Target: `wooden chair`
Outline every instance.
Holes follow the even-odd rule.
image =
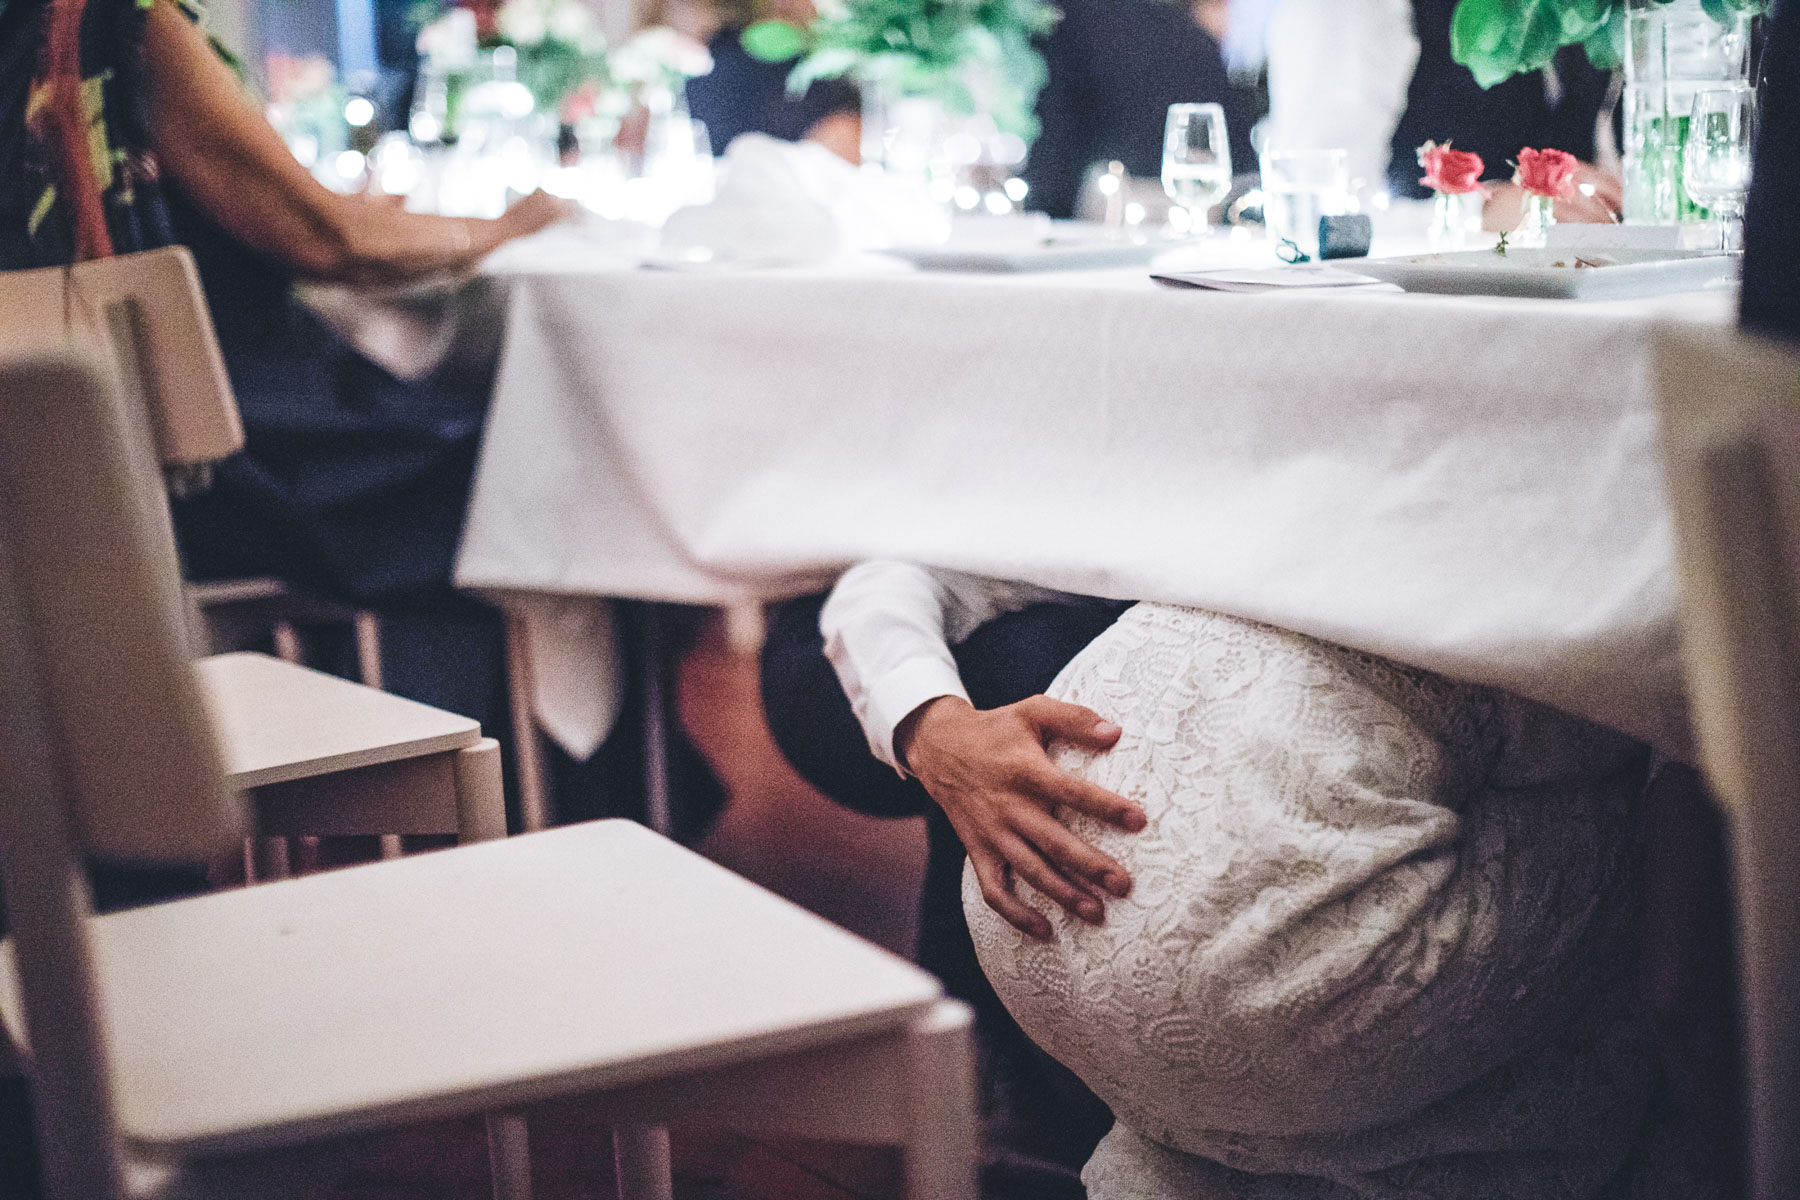
[[[647,1128],[670,1123],[717,1124],[761,1133],[902,1145],[912,1200],[974,1200],[975,1127],[968,1013],[926,975],[631,822],[599,822],[95,917],[87,912],[83,854],[141,862],[203,858],[242,832],[245,813],[230,792],[184,649],[168,564],[130,467],[117,401],[99,370],[66,356],[0,363],[0,868],[13,938],[0,954],[0,1014],[27,1062],[52,1200],[118,1200],[129,1195],[309,1196],[337,1154],[326,1138],[585,1093],[613,1121],[620,1192],[630,1200],[667,1200],[667,1141]],[[496,1180],[527,1196],[530,1179]]]
[[[1744,1010],[1751,1194],[1760,1199],[1800,1197],[1800,603],[1800,352],[1733,333],[1670,326],[1658,331],[1654,368],[1661,409],[1680,570],[1685,661],[1703,770],[1722,809],[1728,834]]]
[[[482,739],[477,723],[366,688],[359,688],[272,658],[238,654],[201,660],[201,687],[225,722],[220,731],[232,786],[252,790],[254,830],[261,837],[380,835],[393,855],[403,834],[456,834],[463,842],[504,835],[506,826],[497,743]],[[171,247],[58,268],[0,274],[0,301],[10,316],[0,343],[22,351],[86,345],[117,366],[131,465],[158,544],[173,562],[176,543],[163,485],[165,475],[180,486],[244,446],[242,427],[192,258],[184,248]],[[379,685],[379,647],[372,616],[295,596],[277,580],[248,580],[188,587],[185,596],[215,618],[198,621],[193,640],[209,643],[206,631],[247,612],[272,623],[279,644],[288,611],[330,612],[356,628],[366,683]],[[284,845],[265,863],[264,874],[286,874]]]

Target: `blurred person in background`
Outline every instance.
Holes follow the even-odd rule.
[[[1458,0],[1275,0],[1268,19],[1267,46],[1271,108],[1267,144],[1272,149],[1345,149],[1353,190],[1411,198],[1427,198],[1415,157],[1417,146],[1431,140],[1481,155],[1490,187],[1483,223],[1491,230],[1514,229],[1522,215],[1523,195],[1511,181],[1512,163],[1524,147],[1563,149],[1583,162],[1581,194],[1557,202],[1558,221],[1611,222],[1622,207],[1622,186],[1615,172],[1597,165],[1617,157],[1609,145],[1614,76],[1593,66],[1580,46],[1564,47],[1550,67],[1482,90],[1469,69],[1451,58],[1450,26]]]
[[[1240,173],[1254,168],[1249,132],[1257,114],[1228,75],[1220,46],[1227,29],[1225,0],[1059,0],[1062,18],[1041,44],[1049,74],[1036,106],[1042,129],[1022,172],[1029,189],[1025,206],[1061,219],[1074,216],[1084,180],[1092,166],[1118,160],[1130,176],[1153,179],[1160,174],[1167,109],[1178,102],[1215,102],[1224,106],[1234,166]]]
[[[688,81],[686,93],[690,114],[705,124],[714,154],[722,156],[736,136],[753,131],[788,141],[814,140],[853,163],[860,161],[861,97],[855,83],[840,79],[815,80],[800,96],[789,93],[786,82],[794,61],[768,62],[750,55],[741,42],[744,29],[758,21],[774,19],[805,27],[817,14],[810,0],[717,0],[708,16],[715,27],[700,31],[714,62],[712,72]]]

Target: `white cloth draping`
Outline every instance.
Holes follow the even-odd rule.
[[[896,558],[1088,594],[1183,604],[1253,619],[1548,703],[1683,752],[1686,740],[1675,651],[1675,599],[1669,527],[1645,362],[1654,316],[1724,322],[1732,302],[1723,292],[1600,305],[1375,294],[1233,296],[1159,288],[1134,271],[1030,278],[794,272],[697,275],[644,271],[585,271],[566,263],[511,278],[510,329],[458,567],[458,582],[471,588],[728,604],[800,592],[863,558]]]

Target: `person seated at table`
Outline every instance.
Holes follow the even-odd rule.
[[[721,23],[706,42],[714,64],[711,72],[688,81],[685,95],[691,115],[705,124],[714,154],[722,157],[734,139],[744,133],[757,132],[788,141],[816,141],[853,163],[860,162],[861,96],[854,84],[844,80],[816,80],[799,97],[789,93],[786,82],[794,62],[766,62],[747,53],[741,40],[744,29],[757,20],[776,19],[804,27],[817,15],[810,0],[724,0],[714,5],[713,19]]]
[[[1558,221],[1612,222],[1622,207],[1622,185],[1617,176],[1594,165],[1601,157],[1601,129],[1611,127],[1612,75],[1593,66],[1580,46],[1564,47],[1547,70],[1515,77],[1484,91],[1469,69],[1452,59],[1450,31],[1457,0],[1276,0],[1266,35],[1271,103],[1267,147],[1346,149],[1350,176],[1365,190],[1412,198],[1428,198],[1417,163],[1416,149],[1426,141],[1447,142],[1482,156],[1490,189],[1483,224],[1494,230],[1515,228],[1522,214],[1523,194],[1511,181],[1513,164],[1524,147],[1562,149],[1582,161],[1582,192],[1556,205]]]
[[[1474,687],[1248,621],[1157,604],[1132,607],[889,562],[854,568],[831,594],[810,647],[783,621],[765,690],[818,682],[807,657],[822,645],[843,684],[843,699],[812,696],[805,728],[791,719],[798,705],[769,705],[778,738],[809,778],[844,784],[843,718],[860,721],[873,756],[916,777],[967,843],[966,911],[975,946],[1000,997],[1033,1037],[1092,1085],[1120,1118],[1084,1173],[1091,1197],[1485,1195],[1709,1195],[1707,1177],[1652,1103],[1657,1075],[1635,1003],[1635,813],[1650,755],[1632,739],[1489,688]],[[1048,606],[1066,629],[1099,629],[1043,694],[985,711],[969,704],[951,644]],[[1054,673],[1073,638],[1012,641],[1014,672]]]
[[[1211,0],[1190,4],[1167,0],[1060,0],[1061,21],[1040,44],[1048,72],[1035,109],[1042,128],[1021,174],[1028,187],[1026,206],[1058,218],[1073,218],[1084,181],[1093,164],[1119,160],[1130,175],[1152,179],[1160,174],[1166,113],[1172,103],[1217,102],[1224,106],[1234,165],[1239,172],[1255,169],[1249,134],[1256,115],[1227,74],[1220,47],[1224,6]]]
[[[212,490],[174,505],[185,569],[197,579],[270,574],[339,600],[376,608],[382,618],[385,682],[391,690],[475,717],[504,740],[507,736],[499,622],[496,612],[451,590],[450,577],[489,392],[491,370],[448,367],[419,382],[402,381],[354,351],[293,295],[296,278],[390,285],[468,271],[496,246],[556,221],[564,206],[545,194],[527,197],[495,221],[412,214],[385,198],[330,193],[298,165],[189,15],[168,0],[142,6],[130,0],[15,0],[0,16],[0,270],[54,265],[181,242],[194,252],[247,434],[247,450],[218,466]]]

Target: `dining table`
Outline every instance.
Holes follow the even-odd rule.
[[[607,597],[743,608],[823,589],[852,562],[886,557],[1087,594],[1209,608],[1516,693],[1636,735],[1677,758],[1689,752],[1679,664],[1674,560],[1649,361],[1661,323],[1727,324],[1735,318],[1735,287],[1598,302],[1407,294],[1387,285],[1232,294],[1158,284],[1148,268],[1000,273],[925,271],[878,253],[789,268],[683,270],[570,227],[506,248],[485,271],[504,291],[504,331],[494,398],[456,569],[457,583],[532,616],[537,657],[554,659],[536,693],[545,726],[576,747],[604,733],[610,657],[595,636]]]

